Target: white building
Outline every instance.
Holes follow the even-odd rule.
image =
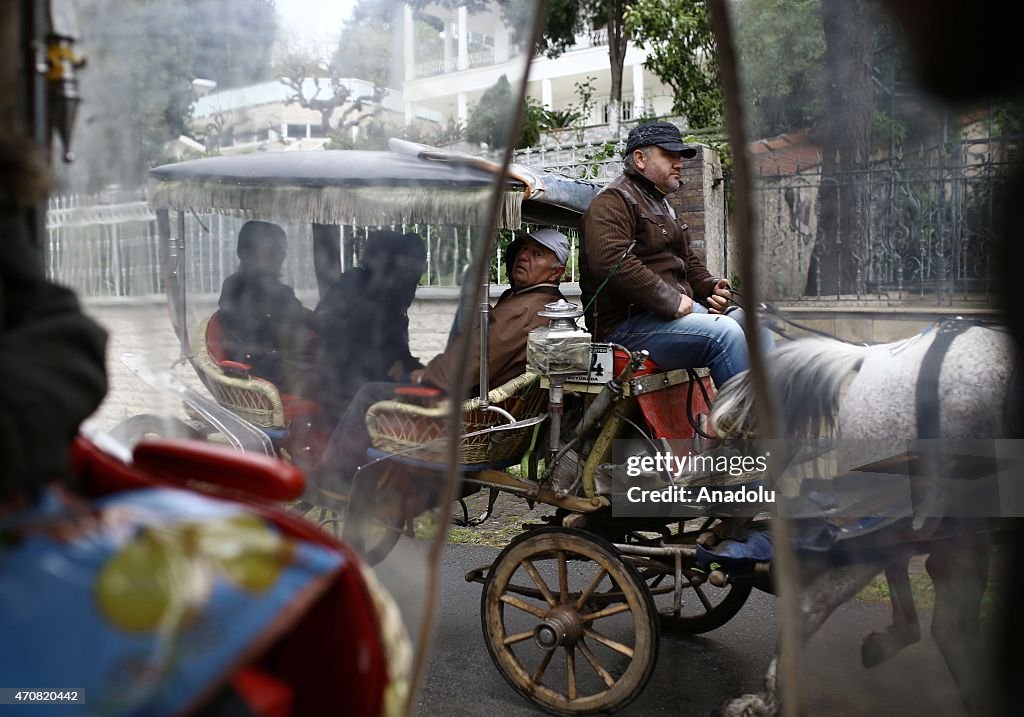
[[[514,78],[522,74],[522,55],[496,8],[470,14],[466,7],[448,9],[432,5],[415,16],[410,6],[404,6],[403,24],[396,33],[394,66],[399,75],[383,100],[382,109],[391,122],[410,124],[416,122],[441,127],[449,123],[465,123],[482,94],[503,75]],[[321,149],[329,140],[322,128],[320,112],[287,101],[295,92],[277,80],[219,92],[197,79],[196,90],[207,92],[194,103],[192,133],[206,140],[206,150],[230,153],[264,150]],[[611,84],[606,29],[598,29],[578,36],[576,44],[555,60],[540,56],[532,60],[526,93],[551,110],[562,110],[581,105],[577,84],[589,82],[594,91],[592,108],[579,124],[592,129],[587,138],[604,141]],[[668,116],[672,108],[671,91],[642,66],[647,53],[629,44],[624,62],[621,119],[624,123],[641,116]],[[372,95],[373,84],[363,79],[342,79],[351,97]],[[306,79],[303,94],[311,98],[317,90],[312,79]],[[319,98],[332,94],[329,81],[322,80]]]
[[[275,151],[321,149],[329,140],[323,129],[320,112],[286,101],[296,93],[278,79],[254,85],[211,92],[198,98],[193,106],[192,121],[193,131],[207,140],[207,150],[215,149],[227,154],[259,150]],[[401,122],[405,106],[400,91],[388,90],[381,103],[383,113],[392,115]],[[348,92],[348,98],[373,96],[374,88],[372,82],[356,79],[344,79],[338,84]],[[330,82],[324,78],[318,87],[314,79],[308,78],[303,81],[303,95],[308,98],[316,96],[326,100],[333,96]],[[437,113],[425,109],[412,116],[438,124],[443,118]],[[339,107],[334,114],[340,114],[345,107]]]
[[[498,12],[491,10],[471,15],[466,8],[449,9],[432,6],[420,14],[441,28],[438,46],[425,48],[414,41],[412,8],[405,6],[403,33],[403,96],[407,121],[425,109],[442,115],[446,121],[465,121],[479,97],[503,75],[516,77],[522,74],[518,50],[511,43],[512,34]],[[594,78],[596,104],[583,123],[587,125],[607,124],[607,107],[611,86],[606,29],[598,29],[577,37],[577,43],[554,61],[543,56],[533,59],[526,92],[549,109],[560,110],[579,103],[575,85]],[[647,53],[629,44],[624,64],[621,119],[625,121],[641,116],[665,116],[671,113],[672,99],[671,90],[642,66]]]

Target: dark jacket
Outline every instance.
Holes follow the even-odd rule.
[[[285,393],[304,394],[306,373],[311,370],[310,343],[309,329],[311,312],[302,305],[291,287],[281,282],[277,276],[266,272],[239,270],[225,279],[219,301],[219,313],[224,336],[224,347],[229,359],[251,365],[252,374],[275,383]]]
[[[492,389],[524,373],[526,368],[528,333],[534,328],[547,324],[548,320],[536,315],[548,304],[564,297],[554,284],[542,284],[518,290],[508,289],[499,299],[488,315],[488,378]],[[428,363],[423,382],[448,391],[451,385],[457,365],[451,341],[445,352],[437,356]],[[475,387],[479,382],[480,360],[480,334],[478,328],[479,321],[474,321],[475,326],[470,330],[471,342],[465,372],[470,378],[469,385]]]
[[[321,364],[328,400],[322,402],[342,408],[365,383],[391,380],[386,371],[397,362],[401,362],[405,374],[422,367],[422,363],[411,354],[409,343],[409,322],[407,308],[412,296],[401,296],[401,289],[385,285],[375,286],[367,269],[355,268],[342,274],[331,285],[314,312],[314,327],[320,339]]]
[[[587,307],[596,293],[597,299],[586,312],[587,327],[601,340],[631,315],[648,310],[667,320],[673,319],[682,293],[700,301],[711,294],[717,281],[690,248],[688,226],[679,221],[660,190],[643,176],[628,168],[625,172],[610,183],[595,197],[583,218],[582,250],[580,254],[582,304]],[[610,276],[606,285],[597,293],[602,282]],[[627,254],[627,249],[634,239],[635,244]]]
[[[38,253],[30,245],[21,210],[8,203],[0,190],[0,373],[4,381],[4,396],[0,404],[0,453],[3,457],[3,468],[0,472],[0,500],[68,474],[70,447],[81,422],[97,408],[106,392],[105,353],[106,333],[82,313],[73,292],[46,281]]]

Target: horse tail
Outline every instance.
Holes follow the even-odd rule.
[[[801,435],[818,436],[834,433],[840,388],[850,371],[859,370],[864,357],[871,347],[855,345],[831,339],[807,338],[785,343],[768,356],[768,376],[781,407],[781,415],[785,423],[785,436]],[[754,405],[754,387],[749,371],[744,371],[726,382],[717,393],[711,415],[711,424],[717,434],[724,438],[749,438],[757,435]]]

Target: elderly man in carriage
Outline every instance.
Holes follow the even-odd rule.
[[[569,254],[568,239],[555,229],[540,229],[517,238],[510,249],[511,287],[502,294],[488,316],[488,377],[491,385],[500,385],[523,374],[526,368],[527,338],[530,331],[548,321],[537,315],[547,304],[564,298],[558,288]],[[373,404],[395,397],[396,384],[386,382],[372,382],[365,385],[356,393],[333,434],[317,478],[321,488],[334,492],[350,480],[355,472],[367,459],[367,451],[371,443],[365,420],[367,411]],[[460,364],[454,335],[443,353],[434,357],[424,368],[413,372],[410,377],[416,386],[438,395],[448,392],[455,382],[455,372]],[[479,376],[480,358],[479,334],[474,331],[464,373],[472,379]]]

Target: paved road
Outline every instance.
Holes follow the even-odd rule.
[[[859,665],[859,646],[862,635],[886,627],[888,616],[884,606],[853,603],[840,608],[813,642],[805,660],[805,683],[812,692],[811,715],[858,717],[898,714],[902,717],[965,717],[955,689],[933,642],[928,638],[906,650],[885,666],[866,671]],[[775,635],[774,598],[755,591],[747,605],[727,626],[701,637],[685,638],[662,637],[658,662],[653,677],[642,694],[619,714],[641,717],[667,715],[706,715],[726,698],[758,689],[772,652]],[[534,717],[543,713],[514,692],[492,666],[481,632],[479,610],[481,586],[463,581],[466,570],[488,562],[498,553],[497,549],[466,545],[449,545],[444,561],[438,630],[432,658],[419,700],[419,717],[447,716]]]

